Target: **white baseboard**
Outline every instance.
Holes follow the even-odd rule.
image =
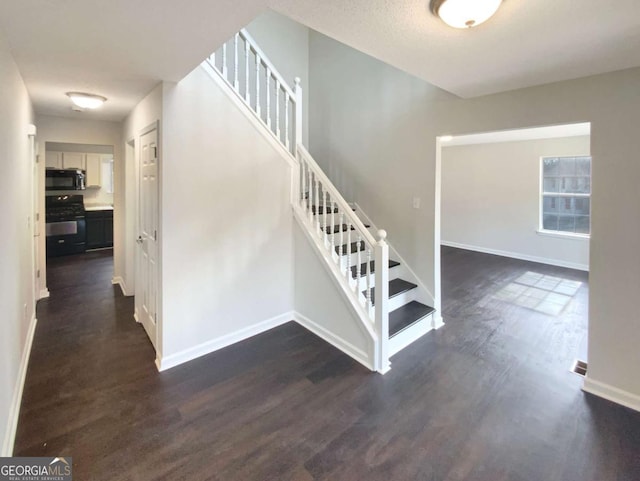
[[[224,348],[231,345],[249,338],[286,323],[287,322],[294,320],[294,312],[288,312],[280,315],[252,325],[221,337],[207,341],[195,346],[167,356],[157,357],[156,362],[159,371],[164,371],[189,361]]]
[[[586,377],[584,380],[583,391],[597,396],[637,411],[640,411],[640,396],[631,393],[614,387],[610,385]]]
[[[357,361],[371,371],[375,371],[373,361],[367,353],[324,328],[307,317],[297,312],[294,312],[294,319],[295,321],[327,342],[337,348]]]
[[[533,262],[562,267],[585,271],[589,272],[589,266],[585,264],[567,262],[559,260],[535,256],[507,251],[499,250],[476,246],[442,240],[441,241],[441,245],[451,247],[495,255]]]
[[[5,457],[9,457],[13,455],[13,451],[23,392],[31,349],[37,323],[35,316],[31,319],[25,344],[23,351],[17,379],[14,389],[8,419],[7,427],[4,438],[2,449],[0,456]]]
[[[48,298],[50,297],[50,293],[48,289],[46,287],[45,289],[41,289],[40,291],[38,300]]]
[[[134,294],[128,294],[127,287],[125,282],[123,278],[119,276],[115,276],[117,277],[113,277],[112,282],[113,285],[119,285],[120,288],[124,296],[129,296]]]

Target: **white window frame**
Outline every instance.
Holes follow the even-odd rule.
[[[573,154],[571,155],[544,155],[539,158],[539,182],[538,205],[539,209],[538,228],[536,232],[541,235],[563,238],[576,239],[590,239],[590,234],[576,233],[543,229],[543,216],[544,190],[544,159],[549,158],[564,158],[589,157],[591,161],[590,181],[592,191],[593,184],[592,174],[593,160],[591,154]],[[568,197],[572,198],[579,197],[590,199],[589,206],[589,223],[591,232],[592,209],[591,200],[592,192],[588,194],[572,193],[552,193],[556,197]]]

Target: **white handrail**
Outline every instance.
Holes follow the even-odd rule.
[[[329,193],[332,199],[345,214],[356,228],[370,245],[375,246],[377,241],[359,218],[353,211],[352,207],[347,203],[338,190],[329,179],[303,145],[299,144],[297,150],[300,156],[303,157],[305,162],[311,166],[315,174],[319,179],[323,186]]]

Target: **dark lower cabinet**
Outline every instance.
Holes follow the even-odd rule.
[[[86,248],[89,249],[112,247],[113,245],[113,210],[100,210],[98,211],[88,211],[85,213],[86,219]]]

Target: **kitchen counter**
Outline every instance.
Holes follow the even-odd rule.
[[[85,211],[113,211],[113,206],[111,205],[91,204],[86,204],[85,207]]]

